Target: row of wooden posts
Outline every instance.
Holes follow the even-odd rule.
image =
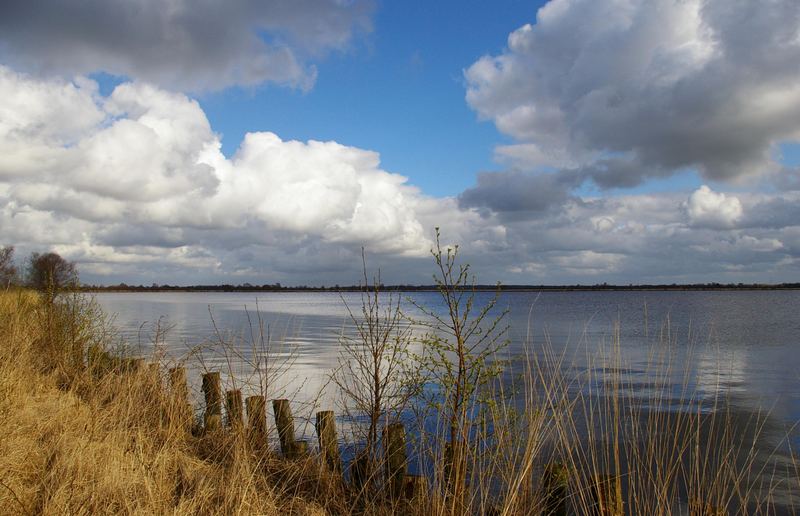
[[[266,400],[262,395],[249,396],[244,400],[240,389],[226,390],[223,396],[220,372],[202,373],[202,391],[205,402],[203,417],[203,432],[216,432],[225,427],[234,430],[246,430],[249,440],[258,446],[266,446],[268,442]],[[400,422],[387,426],[385,471],[393,496],[413,499],[425,495],[426,485],[425,477],[407,473],[407,462],[405,428]],[[298,440],[295,436],[294,420],[288,399],[274,399],[272,403],[275,425],[277,429],[281,453],[285,458],[293,460],[306,457],[309,452],[308,440]],[[334,411],[324,410],[316,413],[315,426],[322,464],[331,471],[340,474],[344,471],[340,453]],[[185,370],[182,366],[169,369],[170,388],[182,399],[188,400],[188,389]],[[357,459],[351,469],[351,481],[360,488],[366,481],[364,468],[360,468]],[[224,405],[226,417],[224,421],[222,411]],[[244,421],[246,409],[247,427]]]
[[[405,427],[402,423],[392,423],[387,426],[385,433],[385,468],[389,491],[393,496],[411,500],[425,495],[428,489],[425,476],[408,474]],[[552,463],[545,468],[543,482],[545,514],[559,516],[567,514],[569,476],[567,467],[560,463]],[[288,459],[304,458],[308,453],[308,441],[295,439],[294,420],[288,399],[274,399],[272,405],[282,455]],[[334,412],[330,410],[317,411],[315,428],[318,440],[321,462],[332,471],[341,473],[343,469],[338,443]],[[599,514],[611,516],[623,515],[623,508],[621,484],[618,477],[607,475],[594,480],[593,498]],[[209,372],[202,375],[202,391],[205,399],[204,428],[208,431],[218,430],[222,425],[222,393],[220,372]],[[250,436],[257,442],[266,443],[267,436],[266,421],[266,401],[263,395],[248,396],[245,403]],[[244,428],[242,394],[239,389],[225,391],[224,403],[228,428]],[[351,470],[351,480],[358,488],[365,482],[356,459]],[[181,368],[172,368],[169,377],[185,386],[185,371]]]
[[[246,432],[250,442],[259,447],[266,447],[268,443],[266,400],[264,396],[254,395],[243,399],[241,390],[235,389],[222,392],[220,372],[202,373],[202,390],[205,402],[203,417],[203,431],[207,433],[228,429]],[[396,498],[411,500],[426,496],[428,489],[426,477],[407,473],[406,431],[402,423],[391,423],[385,429],[385,473],[390,494]],[[544,500],[544,514],[558,516],[567,515],[569,475],[568,467],[560,463],[551,463],[545,467],[542,484]],[[308,441],[295,439],[294,420],[288,399],[274,399],[272,405],[282,456],[291,460],[305,458],[309,451]],[[331,471],[341,475],[343,466],[339,450],[334,411],[329,410],[317,412],[315,426],[322,464]],[[602,475],[593,480],[592,496],[597,514],[603,516],[620,516],[624,514],[622,492],[620,478],[610,475]],[[185,367],[173,367],[168,370],[169,385],[173,398],[179,405],[180,417],[190,423],[193,418]],[[351,481],[356,489],[364,486],[368,470],[357,456],[350,467]],[[128,370],[144,368],[144,359],[127,360],[121,368]],[[160,364],[151,363],[147,366],[152,373],[158,373]],[[112,360],[109,354],[102,352],[95,361]],[[244,422],[245,409],[247,418],[247,426]],[[223,403],[226,417],[223,422]]]

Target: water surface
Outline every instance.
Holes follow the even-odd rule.
[[[759,454],[787,461],[787,442],[800,447],[797,425],[800,415],[800,291],[651,291],[643,292],[503,292],[493,316],[506,309],[509,344],[504,353],[510,364],[507,378],[522,370],[527,357],[540,357],[544,349],[560,357],[559,374],[579,376],[593,370],[594,385],[575,383],[575,389],[596,389],[610,370],[630,388],[624,394],[646,401],[653,397],[652,370],[666,371],[659,398],[674,396],[674,410],[682,410],[681,400],[687,391],[713,409],[721,396],[735,417],[748,422],[748,414],[758,412],[766,418],[759,437]],[[348,307],[358,314],[361,301],[358,293],[102,293],[95,297],[135,352],[148,355],[157,344],[167,363],[187,358],[196,393],[200,369],[221,370],[225,384],[258,391],[268,382],[268,397],[292,397],[299,420],[307,422],[300,432],[311,435],[310,417],[318,408],[335,408],[340,399],[327,381],[339,358],[339,339],[353,333]],[[403,293],[403,310],[418,321],[426,319],[414,304],[437,310],[444,309],[436,292]],[[270,358],[266,368],[281,378],[268,381],[252,370],[265,355]],[[492,298],[493,293],[478,293],[477,306]]]

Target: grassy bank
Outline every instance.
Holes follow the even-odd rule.
[[[201,418],[187,422],[185,394],[171,386],[168,372],[100,352],[100,360],[89,362],[90,350],[110,349],[115,343],[102,315],[85,297],[65,297],[51,305],[27,290],[0,294],[0,514],[412,514],[687,514],[698,515],[795,513],[799,468],[791,453],[766,452],[755,444],[765,438],[770,422],[769,414],[735,412],[724,400],[698,396],[688,379],[679,393],[664,391],[672,374],[667,347],[635,385],[625,378],[616,340],[609,342],[587,370],[564,376],[565,357],[553,353],[545,343],[512,375],[489,383],[466,402],[470,422],[461,448],[454,452],[451,421],[438,416],[434,406],[406,412],[405,421],[427,430],[407,435],[407,448],[424,476],[412,501],[392,493],[381,451],[371,467],[372,478],[360,487],[325,466],[315,450],[295,460],[285,460],[277,450],[255,444],[247,437],[252,420],[239,429],[210,431]],[[463,470],[454,474],[454,453],[462,457]],[[650,392],[644,400],[634,393]],[[270,423],[273,441],[278,436]]]
[[[146,514],[318,514],[346,512],[347,500],[344,491],[332,479],[324,477],[312,461],[286,463],[273,454],[254,452],[229,435],[197,436],[188,431],[163,384],[164,379],[145,370],[97,375],[75,358],[84,356],[91,345],[108,344],[100,314],[80,298],[48,307],[34,293],[19,291],[0,295],[0,443],[0,514],[86,514],[109,513]]]

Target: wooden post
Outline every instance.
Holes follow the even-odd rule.
[[[544,515],[555,516],[566,516],[567,512],[567,508],[569,476],[568,469],[564,464],[558,463],[550,463],[545,467],[542,484],[544,504]]]
[[[251,396],[246,399],[246,403],[248,426],[248,432],[251,445],[256,448],[262,449],[267,446],[266,406],[264,396]]]
[[[307,440],[296,440],[293,444],[291,453],[289,457],[291,459],[298,459],[307,456],[308,452],[309,444]]]
[[[284,399],[273,400],[273,408],[276,426],[278,431],[282,455],[290,459],[294,454],[295,443],[294,426],[289,400]]]
[[[176,421],[182,427],[191,428],[192,420],[192,411],[189,399],[189,393],[186,375],[186,371],[184,367],[174,367],[169,369],[169,380],[171,400],[171,413],[168,418],[172,421]]]
[[[316,429],[318,437],[320,450],[323,462],[334,472],[341,473],[342,467],[338,446],[335,423],[335,416],[333,411],[321,411],[316,414]]]
[[[418,501],[425,498],[427,492],[427,485],[426,478],[422,475],[416,475],[406,474],[404,479],[403,492],[403,498],[408,501]]]
[[[621,483],[619,478],[612,475],[593,475],[592,489],[593,499],[595,509],[595,513],[599,516],[624,516]]]
[[[230,390],[226,392],[226,404],[227,426],[232,429],[243,429],[243,406],[241,390],[235,389],[237,390]]]
[[[400,496],[402,492],[407,463],[405,436],[405,430],[402,423],[393,423],[386,428],[385,439],[386,466],[387,478],[391,496],[396,498]]]
[[[206,406],[204,416],[204,425],[205,431],[214,431],[220,429],[222,424],[222,396],[220,374],[219,372],[210,372],[202,375],[202,388],[204,395]]]
[[[188,389],[186,377],[186,372],[184,367],[174,367],[169,369],[169,377],[170,391],[173,397],[188,404]]]

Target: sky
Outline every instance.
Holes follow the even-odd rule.
[[[18,256],[52,250],[77,263],[83,282],[98,284],[280,283],[290,285],[357,284],[363,247],[369,264],[388,283],[431,283],[435,229],[439,226],[443,245],[459,245],[460,260],[471,265],[479,283],[546,284],[745,282],[800,282],[800,4],[795,0],[597,0],[410,2],[350,0],[243,0],[226,2],[177,0],[7,0],[0,5],[0,245],[15,245]]]

